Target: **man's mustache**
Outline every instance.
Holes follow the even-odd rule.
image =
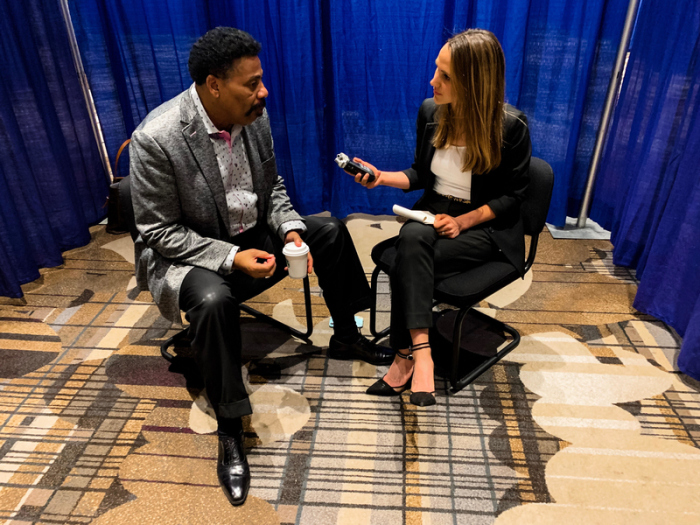
[[[245,115],[248,116],[252,114],[255,111],[264,109],[266,106],[266,100],[264,97],[261,101],[255,104],[247,111]]]

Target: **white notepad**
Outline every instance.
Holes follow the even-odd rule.
[[[434,224],[435,219],[435,215],[429,212],[420,210],[411,210],[404,207],[397,205],[393,205],[393,212],[397,215],[399,215],[415,221],[420,222],[424,224],[430,225]]]

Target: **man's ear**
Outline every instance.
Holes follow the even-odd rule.
[[[216,98],[218,98],[220,94],[219,91],[219,79],[211,74],[207,76],[205,83],[210,93]]]

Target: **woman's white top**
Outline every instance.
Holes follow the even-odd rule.
[[[471,184],[472,174],[471,170],[464,172],[462,170],[464,146],[448,146],[447,148],[441,149],[436,149],[432,160],[431,167],[432,172],[436,175],[433,191],[445,195],[450,195],[462,199],[471,200]]]

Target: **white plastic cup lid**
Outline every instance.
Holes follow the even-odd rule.
[[[309,246],[302,242],[302,246],[297,246],[294,242],[290,242],[285,245],[283,249],[283,255],[290,257],[302,256],[308,254],[309,250]]]

